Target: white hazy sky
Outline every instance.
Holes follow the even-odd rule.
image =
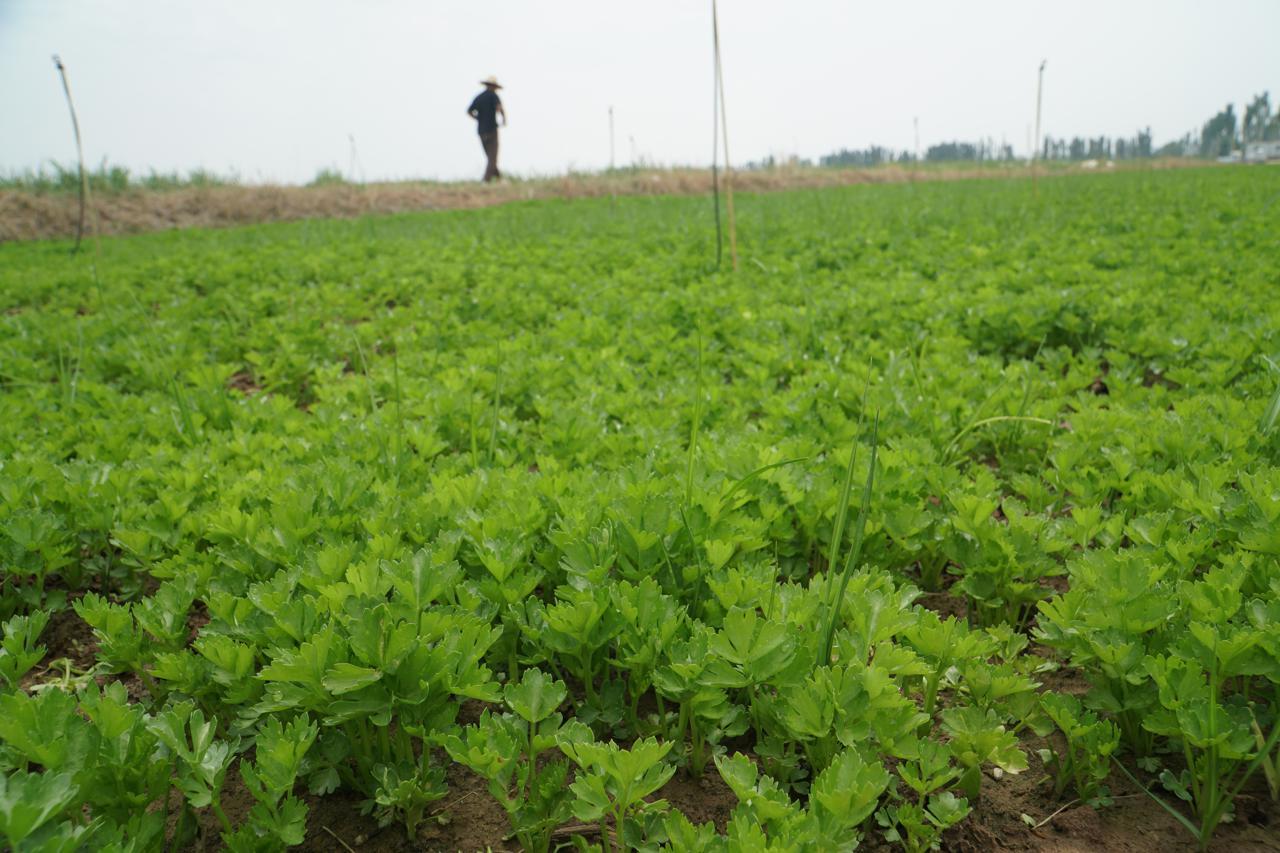
[[[464,113],[483,76],[498,75],[511,122],[502,139],[503,168],[526,175],[609,165],[608,107],[614,107],[618,166],[639,158],[665,164],[706,163],[711,151],[711,48],[709,3],[701,0],[416,0],[0,0],[0,172],[75,160],[70,124],[51,54],[59,53],[67,65],[90,163],[123,164],[138,173],[205,168],[255,181],[305,182],[326,166],[369,179],[477,177],[484,165],[472,122]],[[732,155],[739,161],[775,154],[814,157],[839,148],[876,144],[911,149],[913,117],[919,116],[921,144],[990,137],[1026,152],[1034,113],[1036,66],[1047,58],[1043,130],[1050,135],[1128,135],[1149,124],[1158,144],[1198,126],[1216,110],[1268,89],[1280,99],[1280,0],[1080,0],[1052,3],[1030,0],[867,2],[860,0],[721,0],[720,21]]]

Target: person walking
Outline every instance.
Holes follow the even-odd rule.
[[[503,105],[497,93],[502,87],[492,75],[481,83],[486,89],[474,98],[466,113],[476,121],[479,137],[487,159],[487,164],[483,181],[488,182],[502,177],[497,164],[499,146],[497,117],[501,115],[503,127],[508,123]]]

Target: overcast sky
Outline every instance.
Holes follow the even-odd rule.
[[[90,162],[110,161],[138,172],[205,168],[255,181],[305,182],[326,166],[370,180],[401,177],[472,178],[483,171],[483,156],[465,109],[485,76],[498,75],[511,123],[501,140],[504,169],[526,174],[602,168],[610,163],[609,108],[614,107],[617,165],[639,158],[662,164],[706,163],[711,153],[711,45],[709,0],[488,0],[0,0],[0,172],[75,160],[70,123],[51,55],[59,52],[67,66]],[[1036,65],[1046,58],[1043,129],[1048,135],[1128,135],[1149,124],[1158,144],[1192,129],[1230,101],[1238,105],[1265,89],[1280,98],[1280,0],[1114,0],[1047,3],[1036,0],[918,0],[908,3],[819,0],[721,0],[720,17],[731,149],[736,161],[794,154],[807,157],[876,143],[911,150],[917,115],[921,145],[991,136],[1025,153],[1034,119]]]

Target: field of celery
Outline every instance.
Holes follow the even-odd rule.
[[[1261,167],[1055,178],[824,189],[738,198],[740,272],[716,268],[709,200],[661,197],[515,204],[493,209],[110,238],[72,258],[63,242],[0,245],[0,842],[14,850],[705,850],[1280,850],[1280,170]]]

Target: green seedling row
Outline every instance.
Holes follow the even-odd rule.
[[[1280,770],[1280,170],[1260,168],[1144,172],[1025,181],[979,181],[798,191],[738,199],[740,273],[716,268],[707,202],[680,197],[518,204],[492,209],[113,238],[75,257],[59,241],[0,247],[0,846],[20,851],[338,848],[313,818],[317,803],[334,796],[418,848],[455,806],[450,781],[470,773],[509,824],[491,844],[528,850],[837,851],[867,843],[912,851],[940,849],[991,808],[990,787],[1026,779],[1050,807],[1121,808],[1115,791],[1156,799],[1199,848],[1228,829],[1243,793],[1275,811]],[[685,777],[718,777],[738,800],[726,822],[697,824],[666,800],[667,787]]]

